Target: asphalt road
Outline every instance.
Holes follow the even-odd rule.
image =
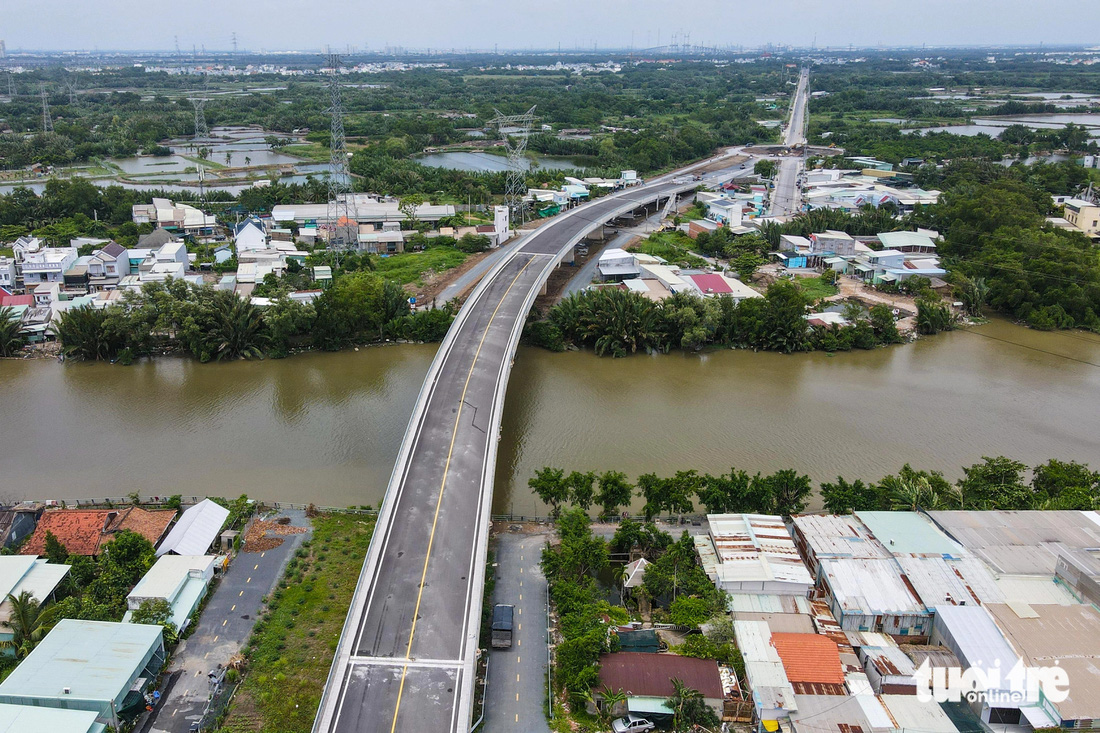
[[[169,671],[180,675],[157,711],[156,718],[146,729],[154,733],[187,733],[192,722],[199,721],[211,691],[207,675],[219,665],[225,665],[233,655],[237,654],[251,633],[264,597],[273,591],[287,562],[302,541],[311,535],[307,533],[287,536],[279,547],[259,553],[242,552],[235,557],[208,601],[195,630],[176,650]],[[302,511],[288,511],[281,514],[291,517],[292,525],[308,527],[309,523]]]
[[[801,195],[797,185],[798,179],[802,169],[803,161],[801,156],[783,157],[778,160],[779,167],[775,180],[775,185],[772,192],[769,213],[774,216],[783,216],[795,213],[801,208]],[[804,133],[806,108],[808,96],[808,70],[803,70],[792,106],[791,115],[785,135],[785,144],[789,147],[804,145],[806,141]]]
[[[551,733],[543,711],[547,695],[547,606],[546,582],[538,563],[548,536],[543,534],[531,535],[506,532],[498,537],[496,555],[496,582],[492,599],[492,604],[510,604],[515,606],[513,645],[511,649],[490,649],[490,654],[483,729],[487,733],[497,733],[521,731],[528,733]]]
[[[339,645],[314,730],[320,732],[465,731],[471,720],[474,665],[496,450],[504,392],[516,343],[531,302],[563,250],[592,228],[628,209],[694,186],[693,182],[674,184],[666,180],[596,200],[553,219],[522,240],[516,251],[474,291],[433,362],[403,444]]]

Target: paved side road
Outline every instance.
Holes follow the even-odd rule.
[[[547,653],[546,633],[547,613],[546,582],[539,565],[542,549],[548,539],[546,534],[520,534],[506,531],[499,536],[496,553],[496,580],[492,604],[512,604],[516,606],[514,640],[512,649],[489,649],[490,655],[483,730],[492,733],[523,731],[527,733],[551,733],[544,714],[547,691],[546,665]]]
[[[225,665],[241,648],[251,632],[264,597],[273,591],[288,561],[303,540],[311,536],[311,531],[304,534],[286,536],[279,547],[259,553],[242,552],[236,556],[206,605],[194,633],[177,648],[168,672],[178,675],[152,721],[144,727],[151,733],[188,733],[191,724],[199,720],[211,692],[207,675],[220,664]],[[289,511],[282,514],[290,517],[294,526],[310,527],[303,511]]]

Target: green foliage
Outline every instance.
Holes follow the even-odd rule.
[[[919,333],[926,335],[933,335],[942,331],[955,329],[956,319],[946,304],[926,298],[918,298],[917,303],[917,313],[916,326]]]
[[[1024,483],[1023,476],[1028,467],[1023,463],[1000,456],[995,458],[983,457],[983,462],[963,469],[964,477],[959,483],[962,500],[966,508],[991,509],[1014,509],[1033,506],[1035,496],[1032,488]]]
[[[876,510],[880,508],[879,492],[874,485],[869,485],[858,479],[850,483],[842,477],[838,477],[836,483],[825,482],[819,486],[825,509],[831,513],[838,514],[847,514],[860,511]]]
[[[12,638],[0,641],[0,649],[12,650],[17,659],[24,659],[51,629],[58,619],[55,611],[33,597],[30,591],[25,590],[16,595],[8,594],[5,601],[11,607],[8,619],[0,624],[6,630],[12,634]]]
[[[598,487],[595,503],[601,507],[601,517],[605,519],[615,515],[621,507],[628,506],[633,495],[634,486],[628,481],[626,474],[618,471],[607,471],[598,475],[597,479]]]
[[[527,481],[529,486],[544,504],[550,506],[552,517],[559,514],[561,505],[568,500],[570,493],[570,487],[565,481],[564,469],[545,467],[534,474],[536,475]]]
[[[696,726],[701,726],[705,728],[715,728],[720,722],[717,715],[706,702],[701,692],[685,686],[681,680],[675,678],[671,680],[674,690],[673,695],[666,700],[666,705],[673,710],[673,731],[686,731],[697,730]]]
[[[774,178],[778,167],[778,165],[775,161],[766,159],[760,159],[755,162],[753,168],[753,173],[767,179]]]
[[[694,628],[705,622],[717,611],[707,599],[684,596],[678,596],[669,606],[669,619],[674,624],[685,627]]]
[[[45,538],[44,549],[48,562],[56,564],[64,564],[67,560],[69,556],[68,550],[64,546],[53,533],[47,530]]]
[[[24,347],[25,339],[21,332],[21,319],[15,315],[14,309],[4,306],[0,311],[0,357],[10,357],[15,355]]]
[[[178,639],[178,630],[175,624],[171,621],[172,615],[172,609],[168,601],[162,598],[144,600],[131,614],[130,622],[136,624],[159,625],[163,627],[165,642],[173,645]]]

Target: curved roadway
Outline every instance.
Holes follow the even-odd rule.
[[[537,294],[564,253],[595,228],[634,209],[696,187],[695,181],[673,183],[665,180],[618,192],[567,212],[529,235],[483,279],[461,310],[430,367],[402,445],[339,644],[314,728],[315,733],[422,731],[465,733],[471,723],[475,660],[478,646],[492,489],[503,400],[514,352],[525,320]]]

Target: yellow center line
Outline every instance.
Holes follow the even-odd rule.
[[[439,490],[431,529],[410,630],[405,659],[411,659],[411,651],[429,563],[444,491],[459,427],[466,394],[481,351],[494,319],[514,285],[527,268],[536,258],[531,256],[508,286],[486,324],[471,363],[460,398],[448,453]],[[401,678],[391,728],[391,733],[395,732],[408,666],[402,668]]]

